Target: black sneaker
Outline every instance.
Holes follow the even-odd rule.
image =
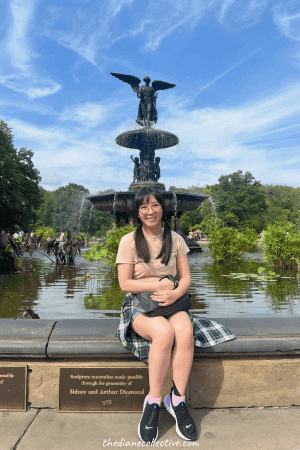
[[[149,442],[154,443],[158,436],[158,429],[157,427],[160,409],[160,407],[157,403],[149,404],[146,397],[144,402],[143,409],[143,414],[139,423],[138,428],[138,434],[141,440],[147,443]]]
[[[173,388],[171,388],[170,394],[166,396],[164,400],[164,404],[168,412],[175,418],[176,422],[176,431],[179,436],[183,439],[188,440],[195,440],[197,437],[197,430],[195,424],[186,407],[185,402],[181,402],[178,406],[175,407],[172,402],[172,394]]]

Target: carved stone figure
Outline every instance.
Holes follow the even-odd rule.
[[[161,90],[169,89],[174,87],[177,85],[157,80],[153,81],[151,86],[149,86],[150,82],[151,81],[149,77],[145,77],[143,80],[146,84],[142,86],[139,86],[141,80],[137,77],[129,75],[114,73],[110,74],[124,82],[128,83],[137,95],[140,100],[138,115],[136,122],[142,126],[146,126],[150,127],[157,122],[157,117],[156,100],[157,96],[156,91]]]
[[[139,158],[137,157],[133,158],[133,155],[131,155],[131,158],[134,163],[133,181],[134,184],[136,182],[134,181],[139,181],[140,177],[139,176],[139,169],[140,165],[139,162]]]

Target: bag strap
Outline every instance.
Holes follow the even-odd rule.
[[[178,286],[178,282],[173,275],[167,275],[163,276],[163,277],[159,279],[159,281],[164,280],[162,279],[167,278],[174,283],[174,288],[173,290],[177,288]]]

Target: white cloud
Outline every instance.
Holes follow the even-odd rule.
[[[239,170],[250,171],[256,178],[264,183],[278,183],[299,186],[300,159],[297,141],[290,141],[291,136],[296,132],[300,117],[300,85],[298,84],[275,93],[271,96],[232,108],[190,108],[189,99],[183,97],[181,102],[176,102],[176,93],[169,92],[161,106],[159,128],[176,134],[180,140],[179,146],[157,151],[156,155],[161,157],[161,182],[168,186],[175,185],[184,187],[217,183],[219,176]],[[84,125],[90,121],[95,125],[101,123],[104,112],[102,104],[79,104],[74,109],[74,119],[84,126],[65,121],[62,126],[60,120],[62,116],[57,115],[58,124],[46,127],[32,125],[21,120],[10,120],[9,125],[13,130],[17,147],[26,146],[34,151],[34,164],[41,172],[43,179],[42,185],[50,189],[73,182],[86,186],[93,193],[103,189],[126,190],[132,181],[133,165],[130,159],[131,154],[138,155],[138,151],[120,147],[113,142],[118,134],[131,128],[125,121],[114,128],[108,121],[107,127],[92,129]],[[51,184],[51,173],[57,176]],[[176,110],[171,107],[172,101],[176,103]]]
[[[43,97],[58,92],[61,86],[47,77],[40,76],[33,66],[33,62],[37,59],[37,56],[30,46],[29,31],[31,27],[35,5],[35,0],[28,0],[25,4],[23,0],[11,0],[10,6],[11,18],[10,27],[6,36],[2,42],[2,51],[0,57],[0,84],[16,92],[24,93],[30,98]]]
[[[299,171],[297,180],[295,175],[300,168],[300,158],[297,143],[284,146],[285,139],[289,139],[293,121],[299,123],[300,115],[300,85],[295,85],[270,97],[235,108],[223,108],[215,109],[211,108],[188,110],[182,109],[173,114],[169,111],[168,118],[162,120],[163,129],[176,133],[180,140],[180,153],[173,149],[165,149],[162,163],[170,167],[176,161],[181,174],[179,178],[181,186],[216,183],[220,175],[231,173],[236,170],[251,171],[257,179],[261,179],[264,183],[279,183],[299,185]],[[170,177],[169,184],[175,184]],[[204,183],[203,177],[203,173],[206,179]]]
[[[299,62],[300,58],[300,9],[299,2],[294,2],[288,1],[284,3],[280,2],[273,7],[274,17],[274,21],[282,35],[289,39],[296,44],[293,57],[294,56]]]
[[[221,23],[236,31],[240,30],[247,27],[252,26],[260,20],[262,15],[269,4],[270,0],[246,0],[242,1],[238,0],[223,0],[221,3],[220,13],[218,19]]]
[[[167,0],[163,2],[156,0],[150,2],[133,0],[105,0],[98,4],[93,1],[83,5],[77,3],[72,10],[67,10],[63,4],[54,8],[49,5],[48,12],[53,15],[51,20],[44,21],[44,33],[49,39],[53,39],[59,44],[75,52],[87,61],[101,70],[111,56],[105,56],[105,51],[116,43],[122,40],[138,36],[143,38],[144,43],[139,51],[155,51],[162,43],[164,39],[176,32],[191,32],[197,27],[203,18],[209,14],[223,24],[234,30],[249,26],[258,21],[270,0],[247,0],[243,1],[225,0]],[[126,9],[130,18],[127,26],[119,19]],[[58,29],[57,24],[62,20],[66,21],[67,25],[64,29]]]
[[[300,41],[300,8],[298,3],[296,10],[289,10],[293,4],[289,3],[279,3],[274,9],[274,20],[282,34],[290,39],[294,40],[298,42]]]
[[[111,0],[111,3],[110,8],[112,12],[111,13],[111,17],[113,17],[117,15],[122,9],[124,5],[129,6],[131,6],[134,2],[134,0]]]
[[[100,103],[94,103],[88,102],[81,105],[69,107],[61,114],[60,119],[63,121],[73,121],[78,122],[87,127],[95,127],[109,119],[111,111],[114,109],[114,105],[110,104],[108,105],[104,105]]]

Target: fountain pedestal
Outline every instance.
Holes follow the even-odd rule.
[[[129,189],[130,190],[137,192],[139,190],[145,187],[147,187],[155,189],[161,191],[165,191],[165,185],[162,183],[151,180],[146,180],[148,181],[141,181],[133,183],[130,184]]]

